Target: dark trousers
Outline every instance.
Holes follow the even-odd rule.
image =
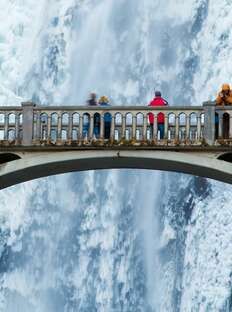
[[[111,126],[111,122],[109,122],[105,121],[104,130],[104,135],[105,139],[110,139],[110,132]]]
[[[163,139],[164,137],[164,124],[162,123],[163,124],[158,124],[158,131],[160,131],[160,139]]]
[[[158,126],[158,130],[160,133],[160,139],[163,139],[164,137],[164,125],[163,123],[159,123]],[[151,134],[151,138],[153,138],[154,129],[154,125],[152,124],[150,124]]]

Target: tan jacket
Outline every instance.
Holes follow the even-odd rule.
[[[225,95],[227,96],[223,95],[223,93],[221,92],[219,93],[216,99],[216,105],[232,105],[232,91],[230,91],[229,95]]]

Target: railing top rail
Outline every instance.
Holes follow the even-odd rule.
[[[103,111],[107,110],[112,111],[130,111],[128,112],[137,111],[135,112],[142,111],[173,111],[202,111],[204,107],[200,106],[155,106],[157,107],[151,106],[117,106],[113,105],[115,106],[37,106],[33,109],[36,111]]]
[[[34,105],[33,108],[34,111],[63,111],[69,112],[80,111],[106,111],[104,110],[111,111],[125,111],[129,112],[150,111],[166,111],[171,112],[190,111],[194,112],[195,111],[203,111],[205,106],[188,106],[184,105],[176,106],[153,106],[131,105],[123,106],[119,105],[105,106],[89,106],[83,105],[77,106],[79,105],[72,106],[68,105],[56,106],[44,106]],[[0,113],[5,112],[22,112],[23,108],[22,106],[0,106]],[[225,106],[216,106],[215,108],[216,110],[231,111],[232,109],[232,105],[227,105]]]
[[[22,110],[23,110],[21,106],[0,106],[0,112],[22,112]]]
[[[227,106],[217,106],[216,105],[215,110],[219,111],[217,110],[230,111],[232,110],[232,105],[228,106],[230,105],[225,105]]]

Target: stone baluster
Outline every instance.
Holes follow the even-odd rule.
[[[17,112],[15,115],[15,139],[17,143],[19,140],[19,115]]]
[[[104,115],[102,112],[100,115],[100,139],[103,140],[104,140]]]
[[[200,140],[201,138],[201,116],[200,112],[197,116],[197,140]]]
[[[223,138],[223,113],[221,112],[218,113],[219,117],[219,127],[218,132],[219,130],[218,134],[220,140],[221,139]]]
[[[57,134],[58,140],[61,140],[62,138],[62,132],[61,134],[62,130],[62,114],[60,113],[58,113],[58,125]]]
[[[137,120],[137,116],[133,114],[132,117],[132,140],[136,140],[136,128]]]
[[[190,115],[188,114],[186,114],[186,140],[189,140],[190,138]]]
[[[9,122],[9,116],[6,112],[5,114],[4,125],[4,140],[8,140],[8,136]]]
[[[157,140],[158,126],[157,114],[154,114],[154,118],[153,127],[152,132],[153,130],[153,140],[156,141]]]
[[[232,139],[232,115],[230,112],[229,117],[230,117],[229,120],[229,138]]]
[[[89,137],[91,141],[93,139],[94,129],[94,114],[93,116],[94,113],[90,115],[90,120],[89,133]]]
[[[121,138],[124,139],[125,139],[125,135],[126,125],[126,117],[124,113],[122,116],[122,129]]]
[[[48,114],[47,125],[47,139],[48,141],[51,140],[51,117],[52,119],[51,114]]]
[[[80,114],[79,117],[79,135],[78,136],[79,140],[82,140],[83,138],[83,114]]]
[[[180,122],[178,114],[175,119],[175,139],[178,140],[179,140],[179,126]]]
[[[164,139],[168,139],[168,126],[169,122],[168,113],[165,113],[164,115],[165,119],[164,128]]]
[[[40,140],[42,136],[41,133],[41,125],[40,112],[37,112],[36,117],[36,134],[35,138],[36,140]]]
[[[147,139],[147,115],[145,112],[143,115],[143,140],[146,141]]]
[[[72,140],[72,136],[73,122],[72,114],[73,113],[69,112],[68,123],[68,140]]]
[[[111,127],[110,132],[110,137],[113,142],[115,138],[115,115],[112,113]]]

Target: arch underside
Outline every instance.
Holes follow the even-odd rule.
[[[102,169],[143,169],[171,171],[189,174],[213,179],[227,183],[232,184],[232,164],[223,160],[219,160],[209,155],[193,155],[189,153],[178,152],[146,151],[74,151],[42,153],[29,153],[19,159],[0,165],[0,189],[2,189],[19,183],[43,177],[70,172],[78,171]]]

